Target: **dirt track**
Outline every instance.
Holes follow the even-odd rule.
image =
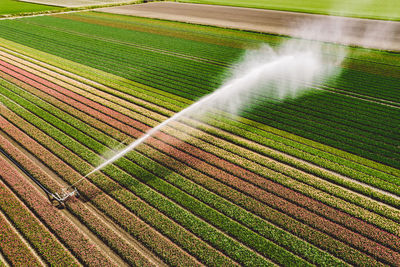
[[[96,9],[97,11],[128,15],[171,20],[247,30],[260,32],[286,35],[339,43],[349,45],[353,45],[374,48],[400,51],[400,22],[372,20],[318,15],[301,13],[278,11],[256,9],[220,6],[178,3],[174,2],[159,2],[152,3],[105,8]]]

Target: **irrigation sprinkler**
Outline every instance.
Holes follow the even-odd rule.
[[[55,200],[59,202],[59,204],[63,205],[66,200],[70,197],[75,196],[79,197],[79,193],[76,187],[72,187],[71,186],[72,190],[68,190],[71,188],[69,187],[66,187],[62,189],[60,193],[51,193],[51,195]]]

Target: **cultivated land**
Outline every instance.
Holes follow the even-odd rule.
[[[96,6],[113,4],[132,3],[137,2],[134,0],[66,0],[19,0],[21,1],[40,4],[57,6],[66,7],[81,7]]]
[[[190,4],[170,2],[157,2],[155,3],[141,4],[97,9],[97,11],[136,16],[171,20],[206,25],[268,33],[278,34],[299,37],[304,37],[329,42],[339,42],[346,45],[353,45],[380,49],[400,51],[400,22],[384,21],[339,17],[330,17],[319,15],[289,12],[233,7],[206,5]],[[341,27],[341,35],[339,39],[337,37],[337,27]]]
[[[381,19],[396,20],[400,20],[400,3],[396,0],[375,0],[371,1],[359,0],[354,0],[350,1],[344,0],[275,0],[179,0],[178,2],[221,5],[245,7],[290,11],[299,12],[332,15],[367,18]]]
[[[49,6],[37,4],[28,3],[12,0],[1,0],[0,3],[0,15],[19,14],[25,13],[40,12],[49,11],[59,9],[59,8],[53,6]]]
[[[45,194],[28,176],[34,177],[53,193],[77,181],[101,162],[103,156],[139,138],[142,134],[219,86],[245,51],[265,43],[276,46],[288,39],[277,36],[158,20],[90,12],[0,21],[0,264],[32,266],[54,265],[122,266],[127,265],[150,266],[168,265],[177,266],[266,266],[273,265],[296,266],[342,266],[353,265],[372,266],[397,265],[400,261],[400,91],[400,54],[353,47],[340,68],[341,74],[323,84],[314,84],[308,94],[278,103],[271,95],[256,94],[254,104],[246,106],[239,118],[222,110],[211,112],[204,117],[185,117],[169,125],[125,157],[76,185],[82,197],[69,199],[61,211],[50,204]]]

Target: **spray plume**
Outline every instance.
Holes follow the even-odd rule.
[[[335,57],[325,55],[324,47],[321,43],[311,42],[304,42],[297,40],[291,40],[279,48],[277,51],[266,45],[256,50],[248,52],[244,57],[241,63],[237,64],[233,69],[231,78],[226,81],[220,88],[200,99],[188,107],[177,113],[149,131],[141,137],[117,153],[109,159],[105,161],[85,176],[86,177],[119,159],[142,143],[166,125],[182,117],[206,112],[216,108],[223,109],[235,114],[239,113],[244,104],[251,100],[251,95],[261,91],[282,100],[288,97],[295,97],[309,88],[304,85],[321,82],[325,78],[335,73],[336,65],[340,63],[344,57],[343,51],[337,52]]]

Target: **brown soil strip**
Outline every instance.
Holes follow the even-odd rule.
[[[380,49],[395,50],[400,51],[400,22],[374,20],[350,18],[290,12],[258,9],[234,7],[210,5],[205,5],[171,2],[158,2],[154,3],[95,9],[98,11],[119,14],[153,18],[170,20],[244,30],[285,35],[299,37],[305,37],[323,41],[336,42],[348,45],[354,45]],[[317,28],[318,31],[310,36],[310,30]],[[307,29],[308,33],[298,30],[300,29]],[[339,37],[338,26],[341,30]],[[320,26],[325,24],[325,28]]]

